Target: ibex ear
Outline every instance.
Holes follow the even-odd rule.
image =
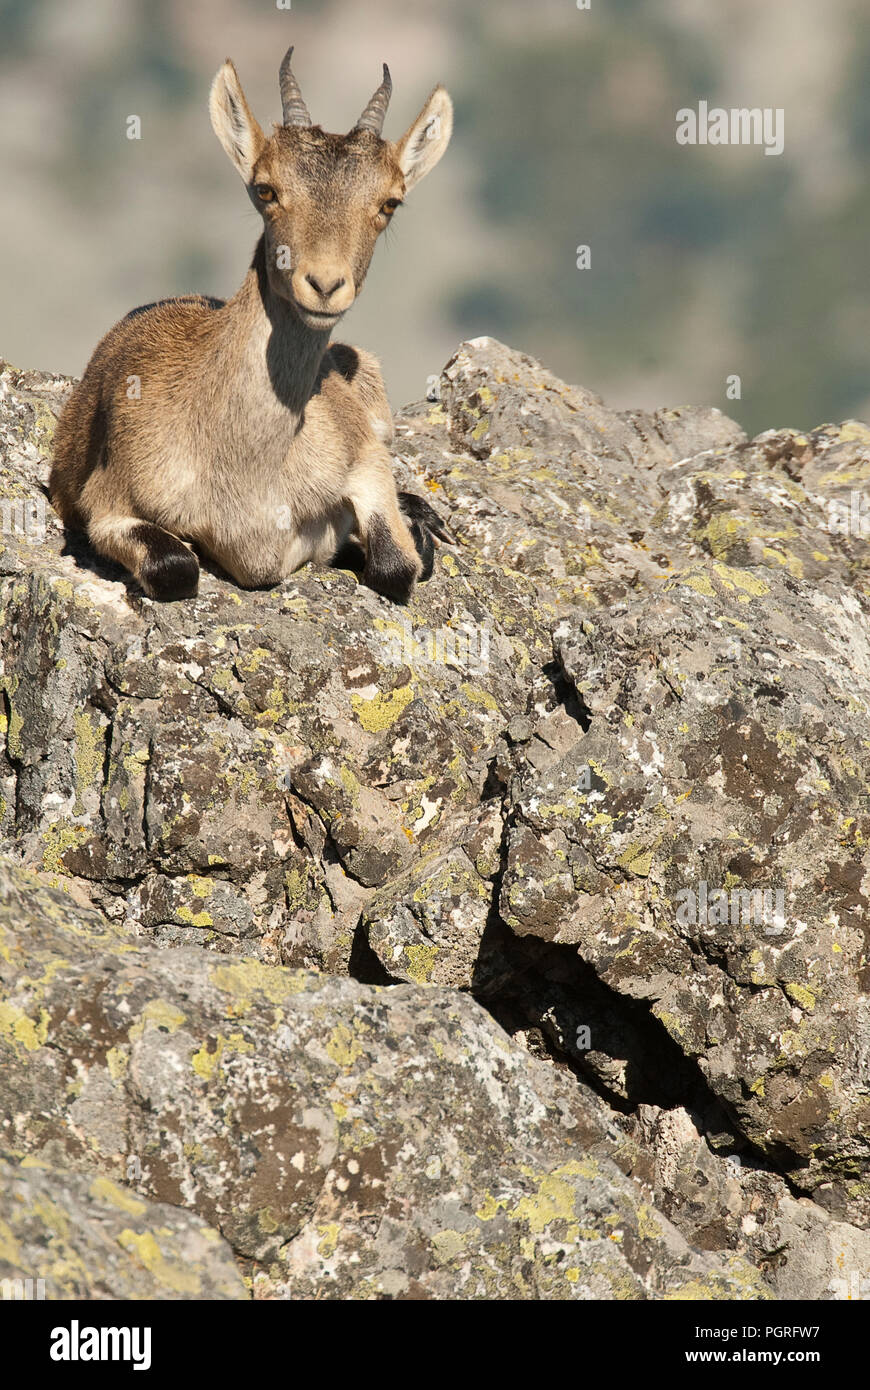
[[[210,91],[209,108],[212,126],[225,151],[245,181],[249,182],[256,162],[266,142],[266,138],[248,106],[233,64],[228,58],[216,75]]]
[[[440,84],[433,91],[418,116],[398,143],[397,150],[399,163],[405,178],[406,192],[419,182],[437,164],[449,143],[453,121],[453,105],[447,92]]]

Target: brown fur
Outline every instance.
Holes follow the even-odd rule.
[[[413,537],[399,505],[387,446],[392,436],[391,416],[378,364],[368,353],[329,340],[329,332],[361,289],[378,236],[390,219],[389,205],[432,167],[450,138],[450,102],[438,87],[400,143],[394,145],[368,129],[338,137],[311,126],[278,127],[268,140],[251,114],[229,61],[214,80],[211,104],[213,124],[265,221],[250,269],[236,295],[226,303],[197,296],[164,301],[128,314],[98,345],[58,424],[50,483],[52,501],[67,526],[85,530],[96,551],[126,567],[153,598],[183,597],[196,590],[191,542],[245,587],[275,584],[307,561],[328,562],[351,533],[366,551],[365,579],[373,587],[398,599],[408,598],[421,567]],[[439,139],[422,143],[433,122],[444,122]],[[275,194],[266,202],[257,191],[266,186]]]

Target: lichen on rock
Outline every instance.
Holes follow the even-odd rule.
[[[362,587],[350,571],[304,569],[275,590],[247,592],[206,568],[196,600],[160,606],[61,530],[43,495],[53,422],[69,383],[34,373],[0,371],[0,736],[0,1048],[0,1137],[13,1186],[33,1161],[78,1177],[72,1226],[116,1188],[144,1210],[125,1243],[105,1224],[119,1272],[142,1249],[148,1204],[169,1204],[179,1221],[160,1270],[191,1260],[174,1297],[228,1296],[485,1298],[840,1297],[844,1263],[867,1266],[870,1016],[867,1005],[870,653],[867,541],[841,522],[858,481],[870,475],[870,433],[857,423],[747,437],[717,410],[617,411],[491,338],[463,344],[442,373],[440,405],[411,406],[396,419],[396,476],[438,508],[456,539],[404,610]],[[206,1225],[225,1241],[210,1273],[195,1272]],[[154,1269],[139,1259],[143,1296],[153,1296]],[[227,1277],[230,1246],[248,1286]]]

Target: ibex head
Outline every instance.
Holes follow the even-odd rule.
[[[291,68],[292,47],[280,66],[283,121],[267,139],[249,108],[232,61],[227,60],[215,76],[210,95],[210,116],[218,138],[246,184],[250,198],[264,219],[267,267],[272,290],[292,304],[304,323],[314,329],[331,330],[362,288],[377,239],[408,191],[437,164],[448,143],[452,128],[452,103],[444,87],[436,87],[413,123],[397,143],[382,138],[381,132],[391,91],[390,73],[384,64],[383,79],[352,130],[346,136],[328,133],[313,124]]]

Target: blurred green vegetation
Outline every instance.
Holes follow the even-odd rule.
[[[718,5],[687,10],[688,0],[611,0],[579,13],[570,0],[444,0],[424,13],[427,23],[443,31],[451,58],[444,76],[456,101],[457,123],[450,160],[462,161],[467,255],[453,256],[450,278],[434,277],[417,327],[422,343],[429,315],[446,320],[454,339],[488,333],[534,354],[564,377],[627,403],[716,403],[753,431],[785,424],[803,427],[870,411],[870,301],[865,251],[870,210],[870,17],[856,0],[830,0],[812,32],[785,26],[790,0],[769,0],[765,12],[783,16],[783,26],[753,29],[762,12],[735,0],[733,24],[726,24]],[[62,134],[50,143],[43,172],[62,211],[121,218],[128,174],[118,130],[126,112],[143,110],[161,139],[138,153],[140,173],[165,187],[170,154],[178,187],[211,189],[216,165],[186,156],[178,122],[203,120],[207,57],[193,51],[180,0],[92,0],[118,27],[103,42],[97,18],[92,40],[78,42],[62,103]],[[679,147],[674,138],[675,112],[702,99],[721,105],[785,106],[785,152],[771,159],[758,148]],[[21,69],[59,71],[54,28],[90,0],[0,0],[0,78]],[[361,7],[388,49],[420,42],[399,0],[300,0],[291,23],[337,32]],[[220,255],[181,211],[162,251],[165,273],[149,297],[184,289],[214,290]],[[246,24],[279,23],[258,0],[215,0],[195,8],[200,22],[231,33],[236,54]],[[810,87],[795,74],[809,70],[822,32],[835,82]],[[735,87],[734,74],[760,44],[762,79]],[[816,129],[831,133],[838,169],[825,172],[825,145],[810,138]],[[245,64],[262,67],[262,36],[252,29]],[[384,367],[404,384],[406,350],[391,363],[387,346]],[[725,380],[739,374],[744,397],[726,400]],[[591,269],[576,269],[576,247],[591,246]],[[116,289],[125,272],[107,266],[108,285]],[[27,264],[4,265],[5,276],[27,274]],[[431,371],[413,367],[417,383]]]
[[[492,332],[542,358],[571,380],[624,382],[651,370],[699,389],[698,361],[683,326],[688,302],[708,282],[713,313],[692,335],[703,337],[708,398],[754,431],[784,423],[805,427],[865,410],[870,398],[870,276],[867,268],[870,186],[809,205],[795,196],[801,153],[791,141],[787,106],[785,152],[771,158],[755,147],[730,150],[679,147],[674,139],[675,111],[705,98],[711,104],[732,105],[721,96],[721,69],[709,46],[636,0],[619,0],[604,23],[538,40],[532,27],[521,43],[506,40],[478,13],[469,42],[486,53],[458,104],[459,125],[473,145],[482,218],[494,231],[509,228],[517,253],[514,273],[499,273],[462,288],[453,298],[457,318],[471,332]],[[870,141],[870,19],[855,20],[854,44],[834,107],[857,165],[865,171]],[[609,82],[615,68],[655,77],[637,104],[621,112]],[[743,400],[725,401],[724,379],[733,372],[742,378]],[[581,243],[591,247],[591,270],[576,271],[574,249]],[[760,90],[747,105],[777,105]]]

